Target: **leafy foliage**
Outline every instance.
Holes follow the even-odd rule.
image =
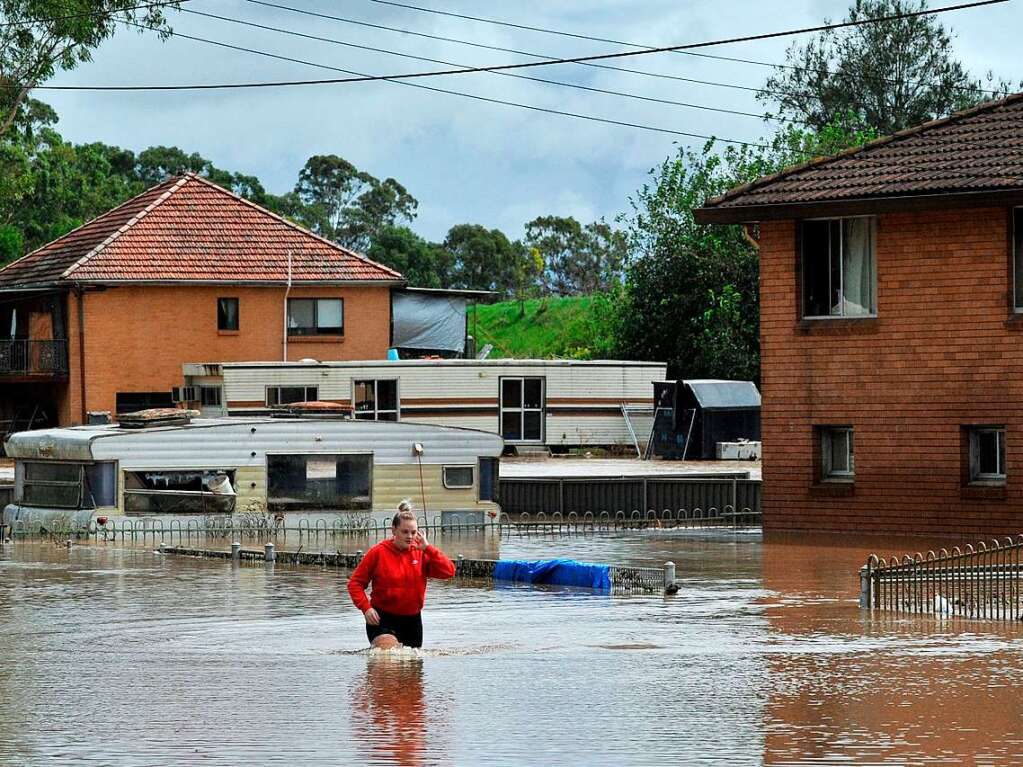
[[[627,253],[627,241],[623,233],[614,229],[603,221],[582,225],[573,217],[541,216],[526,224],[524,243],[527,248],[541,258],[547,268],[540,273],[545,291],[563,295],[586,294],[607,290],[619,281]]]
[[[993,83],[990,73],[986,82],[973,78],[951,52],[952,35],[935,15],[896,19],[823,32],[806,42],[791,45],[786,54],[787,69],[780,69],[766,81],[765,90],[758,97],[763,103],[775,102],[780,116],[807,123],[815,131],[837,124],[854,129],[867,129],[886,135],[998,96],[988,93],[985,88],[1007,95],[1013,88],[1008,82]],[[847,15],[848,22],[900,15],[926,9],[926,0],[855,0]]]

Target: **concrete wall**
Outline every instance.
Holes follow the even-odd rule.
[[[799,267],[795,222],[768,222],[761,229],[761,325],[763,385],[763,505],[765,529],[894,532],[972,536],[979,533],[1020,533],[1023,527],[1023,318],[1013,315],[1009,211],[999,208],[881,215],[877,227],[877,319],[801,321],[799,306]],[[962,427],[973,424],[1006,425],[1007,482],[1004,488],[974,488],[963,480]],[[852,425],[855,436],[855,482],[848,486],[818,482],[814,425]]]

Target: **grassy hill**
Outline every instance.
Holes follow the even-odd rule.
[[[477,338],[478,351],[488,342],[494,346],[490,357],[536,358],[574,358],[583,359],[607,356],[610,343],[605,326],[606,300],[603,296],[572,296],[529,300],[524,302],[524,316],[519,301],[508,301],[469,309],[469,333]],[[473,311],[479,312],[474,320]]]

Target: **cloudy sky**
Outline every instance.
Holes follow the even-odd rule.
[[[454,223],[482,223],[518,238],[526,221],[541,214],[572,215],[584,221],[620,214],[651,168],[676,151],[676,143],[703,143],[697,139],[549,114],[386,82],[275,89],[153,93],[37,92],[59,112],[61,134],[75,142],[100,141],[138,150],[154,145],[173,145],[210,158],[217,166],[256,175],[274,193],[289,191],[307,157],[335,153],[379,177],[396,177],[421,203],[413,228],[425,237],[439,240]],[[345,18],[349,21],[318,18],[245,0],[190,0],[182,8],[349,43],[324,42],[190,13],[172,14],[174,32],[309,62],[295,63],[178,37],[161,42],[152,34],[122,30],[97,51],[93,62],[55,78],[50,84],[184,84],[344,77],[332,68],[376,75],[435,69],[438,65],[392,55],[397,53],[477,66],[535,60],[525,56],[423,38],[410,31],[547,56],[564,57],[623,51],[622,46],[467,20],[365,0],[270,0],[276,4]],[[796,28],[845,17],[846,0],[523,0],[513,3],[460,0],[400,0],[416,6],[655,47]],[[417,80],[421,84],[484,97],[677,131],[757,141],[771,130],[761,119],[608,95],[488,73]],[[568,64],[527,70],[520,74],[649,97],[755,113],[764,111],[750,91]],[[1014,2],[945,14],[942,21],[956,31],[955,52],[977,76],[989,71],[1019,81],[1018,35],[1023,6]],[[770,68],[664,52],[606,63],[647,72],[755,88],[763,85]],[[704,52],[770,63],[783,61],[788,39],[717,46]],[[408,32],[359,26],[355,20]],[[366,51],[354,45],[394,52]]]

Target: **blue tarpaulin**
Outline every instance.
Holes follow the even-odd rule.
[[[551,560],[501,560],[496,563],[493,577],[497,580],[504,580],[533,583],[586,587],[601,590],[611,590],[609,565],[583,563],[568,559],[553,559]]]

